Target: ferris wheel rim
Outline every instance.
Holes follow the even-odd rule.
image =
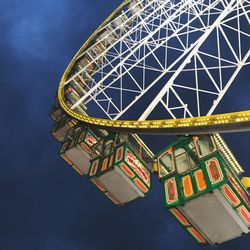
[[[118,7],[118,8],[113,11],[104,21],[92,34],[81,47],[77,52],[71,61],[68,65],[60,81],[58,91],[58,99],[59,103],[64,110],[71,116],[85,123],[96,126],[102,126],[110,128],[114,127],[127,128],[127,129],[136,127],[133,125],[139,126],[137,127],[143,130],[148,128],[144,127],[147,126],[154,126],[156,129],[161,127],[158,127],[154,124],[166,124],[172,121],[176,121],[176,119],[171,119],[149,120],[139,120],[141,121],[133,120],[113,120],[100,118],[92,117],[86,114],[79,114],[75,112],[66,105],[63,98],[64,92],[63,88],[68,76],[71,69],[79,56],[89,44],[101,28],[105,25],[121,10],[123,6],[129,2],[129,0],[124,0]],[[220,114],[223,116],[235,117],[235,113],[237,115],[237,119],[243,115],[248,117],[249,110],[242,112],[231,113],[225,114]],[[178,121],[184,122],[190,121],[191,118],[180,118],[179,117]],[[198,116],[197,119],[202,118],[207,119],[211,119],[208,117],[216,117],[214,116]],[[196,118],[192,118],[192,119],[196,120]],[[149,124],[145,125],[145,122]]]

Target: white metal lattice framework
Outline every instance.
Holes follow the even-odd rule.
[[[160,109],[162,119],[169,117],[188,117],[205,115],[212,113],[242,68],[248,65],[250,52],[249,48],[250,40],[249,30],[250,18],[250,1],[245,0],[130,0],[123,7],[96,35],[90,44],[79,56],[64,85],[65,90],[76,85],[85,86],[83,91],[76,91],[77,96],[71,103],[71,109],[75,110],[79,106],[84,104],[90,112],[99,108],[105,118],[114,119],[123,119],[131,110],[136,109],[142,112],[135,119],[142,120],[155,117],[152,115]],[[69,98],[65,93],[65,99]]]

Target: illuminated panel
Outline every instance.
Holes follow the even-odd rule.
[[[147,185],[149,188],[150,186],[150,174],[149,172],[137,158],[128,150],[126,150],[125,159],[126,162],[135,172]]]
[[[105,194],[114,204],[119,205],[120,203],[114,196],[107,192]]]
[[[98,188],[99,189],[103,192],[105,192],[106,191],[104,187],[99,183],[101,182],[99,182],[94,178],[91,179],[91,180]]]
[[[220,167],[218,160],[215,158],[213,158],[205,162],[207,171],[210,179],[211,183],[214,184],[218,183],[223,180],[223,174]]]
[[[61,154],[61,157],[70,165],[72,165],[72,163],[65,154]]]
[[[246,197],[246,193],[243,190],[239,185],[235,179],[229,172],[230,171],[227,171],[227,175],[229,180],[232,184],[236,191],[241,197],[249,208],[250,208],[250,202],[247,196]]]
[[[177,189],[176,182],[174,177],[171,178],[167,180],[166,181],[164,185],[166,198],[166,202],[169,204],[176,202],[178,199],[178,194]]]
[[[235,238],[240,237],[244,233],[248,233],[249,229],[248,228],[239,216],[236,210],[235,211],[226,199],[218,189],[214,189],[213,192],[202,195],[185,203],[184,206],[177,206],[180,211],[187,219],[190,223],[202,236],[205,240],[211,244],[222,243]]]
[[[81,142],[80,144],[83,149],[88,153],[91,154],[92,152],[92,150],[85,144],[87,143]]]
[[[134,179],[133,180],[137,187],[138,185],[139,189],[145,193],[148,192],[148,188],[139,180],[141,179],[136,178]]]
[[[128,177],[133,178],[135,177],[135,174],[131,171],[129,167],[127,167],[123,162],[122,164],[121,162],[120,167],[122,170]]]
[[[84,137],[86,131],[85,131],[81,132],[81,133],[79,137],[78,142],[82,141]]]
[[[230,185],[226,184],[222,186],[221,185],[221,190],[223,194],[230,203],[230,204],[234,206],[238,206],[240,203],[240,201],[233,191],[229,186]]]
[[[195,177],[196,183],[199,191],[202,191],[206,189],[207,187],[203,172],[202,171],[200,168],[199,170],[195,171],[194,175]]]
[[[89,176],[92,176],[96,174],[98,168],[99,160],[98,158],[97,160],[96,160],[92,163],[90,171]]]
[[[95,143],[96,144],[97,141],[94,136],[93,136],[89,133],[87,133],[85,138],[85,142],[90,146],[92,147]]]
[[[70,127],[72,127],[77,124],[77,121],[72,119],[72,120],[67,123],[69,126]]]
[[[114,155],[112,154],[110,158],[109,166],[110,168],[113,164]]]
[[[116,153],[115,162],[117,162],[121,160],[122,159],[123,151],[123,146],[122,146],[119,148],[118,149]]]
[[[105,158],[102,163],[101,171],[103,171],[107,169],[108,163],[109,158]]]
[[[191,178],[188,174],[187,176],[182,177],[182,182],[184,195],[185,197],[189,197],[189,196],[193,195],[193,189],[192,185]]]
[[[250,226],[250,214],[248,210],[243,206],[239,206],[241,207],[237,208],[239,214],[245,223],[249,226]]]
[[[201,236],[199,232],[192,227],[188,227],[187,229],[190,233],[199,243],[204,244],[206,243],[205,239]]]
[[[63,153],[65,150],[68,144],[68,141],[66,141],[63,145],[60,151],[60,153]]]
[[[189,226],[190,224],[187,220],[181,213],[177,208],[172,208],[168,210],[176,217],[176,219],[184,226]]]

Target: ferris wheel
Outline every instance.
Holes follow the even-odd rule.
[[[195,134],[202,126],[210,123],[208,116],[212,114],[243,68],[249,67],[250,21],[250,1],[245,0],[125,0],[97,29],[78,51],[64,73],[59,86],[58,95],[59,104],[53,111],[54,120],[60,116],[60,124],[54,129],[56,138],[61,142],[65,141],[64,134],[80,121],[93,127],[94,132],[88,128],[76,128],[68,137],[61,150],[62,157],[82,175],[87,175],[98,188],[116,204],[121,204],[146,195],[150,188],[150,173],[145,166],[155,162],[159,178],[163,184],[166,197],[165,206],[192,236],[200,243],[220,243],[236,237],[249,231],[250,224],[249,199],[248,195],[242,195],[238,203],[231,197],[244,188],[237,177],[242,171],[237,161],[219,134],[201,137],[193,136],[181,139],[155,156],[138,136],[134,135],[128,140],[121,134],[110,134],[101,128],[111,128],[115,131],[122,132],[122,128],[126,128],[126,133],[133,133],[135,128],[142,132],[149,128],[156,133],[164,128],[181,127],[189,130],[182,130],[182,134]],[[193,211],[205,211],[201,204],[206,204],[207,199],[214,200],[214,208],[211,204],[211,211],[215,209],[223,223],[229,220],[228,227],[233,227],[231,236],[220,228],[221,239],[211,233],[216,226],[202,219],[202,214],[198,215]],[[238,123],[247,122],[249,131],[250,111],[231,116]],[[231,115],[215,116],[214,124],[230,126]],[[179,155],[186,155],[186,166],[177,164]],[[233,210],[224,204],[227,198],[238,210],[231,216]],[[129,140],[138,146],[130,148],[125,142]],[[197,193],[193,190],[192,181],[196,182]],[[199,117],[195,121],[196,128],[192,126],[193,117]],[[61,116],[62,112],[66,112],[71,118]],[[128,193],[124,195],[124,187],[128,187]],[[200,221],[196,221],[192,216],[200,217]],[[185,190],[180,196],[179,189]],[[213,158],[205,161],[208,155]],[[117,172],[108,172],[109,168]],[[180,119],[178,125],[175,119]]]
[[[154,114],[161,113],[156,117],[161,119],[199,116],[212,114],[242,68],[249,65],[249,1],[155,1],[151,1],[125,1],[97,30],[79,51],[72,62],[65,80],[61,85],[64,91],[64,97],[69,107],[78,113],[88,110],[88,115],[93,115],[113,120],[124,119],[145,120],[154,118]],[[76,85],[79,92],[73,91]]]

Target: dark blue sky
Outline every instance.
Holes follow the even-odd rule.
[[[169,215],[162,205],[162,194],[158,181],[154,177],[152,193],[146,198],[132,203],[120,208],[115,207],[85,179],[76,174],[58,155],[60,145],[50,136],[50,132],[52,123],[48,116],[60,78],[65,68],[76,51],[107,15],[118,5],[120,1],[88,0],[0,0],[0,26],[1,30],[0,47],[1,96],[0,100],[1,122],[1,135],[0,146],[1,164],[0,187],[0,250],[92,250],[141,249],[146,250],[155,249],[159,250],[174,249],[202,249]],[[250,85],[247,76],[249,72],[245,71],[237,78],[235,83],[223,100],[216,112],[231,111],[249,109],[249,102]],[[250,174],[249,153],[250,133],[229,134],[225,137],[249,175]],[[208,247],[212,249],[244,249],[250,242],[250,234],[239,239],[218,246]],[[155,141],[151,145],[157,149],[161,148]],[[167,137],[165,142],[162,147],[170,141]]]

